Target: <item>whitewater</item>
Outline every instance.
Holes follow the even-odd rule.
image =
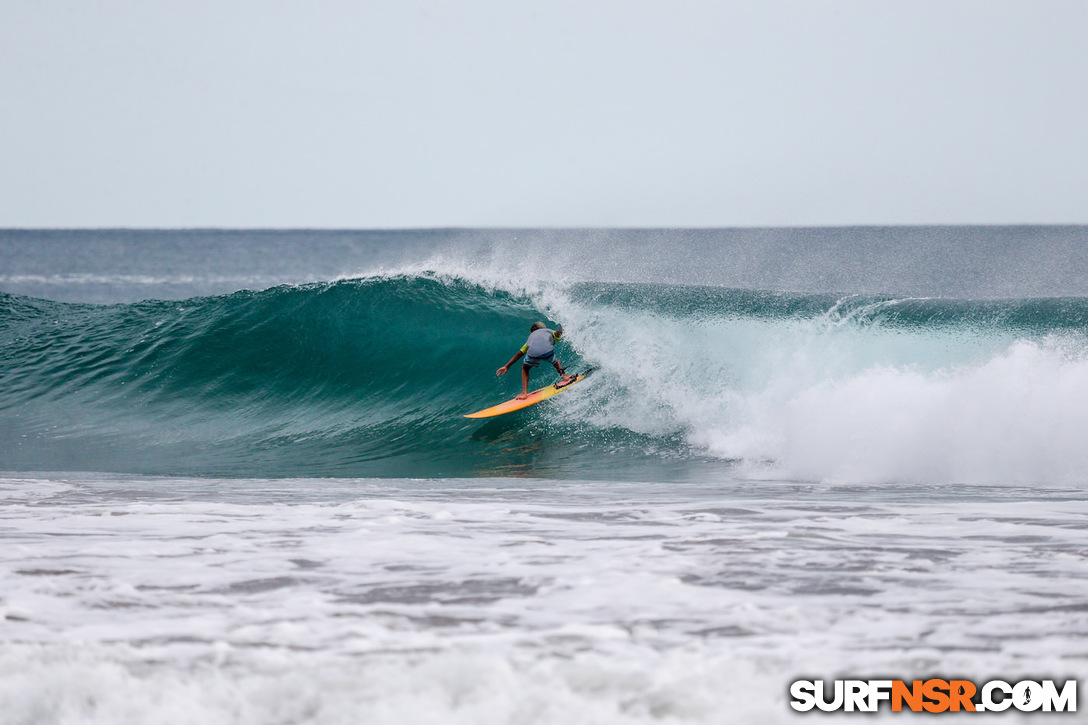
[[[790,722],[789,682],[814,678],[1083,679],[1088,673],[1088,505],[1088,229],[1008,228],[781,230],[445,230],[402,232],[0,231],[0,665],[0,723],[657,722]],[[586,383],[528,411],[481,423],[462,415],[513,396],[519,380],[494,376],[538,319],[567,330],[557,351],[567,368],[597,367]],[[553,371],[537,369],[532,382],[550,383]]]

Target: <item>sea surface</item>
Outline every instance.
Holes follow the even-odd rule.
[[[183,230],[0,230],[0,723],[768,723],[865,718],[793,713],[787,690],[795,679],[1077,679],[1088,682],[1088,235],[1085,227],[893,227],[839,229],[275,231]],[[567,331],[556,352],[569,370],[596,367],[586,381],[537,407],[487,422],[462,417],[520,392],[518,371],[496,376],[538,319]],[[1007,713],[980,716],[1004,722],[1082,721],[1073,715]],[[554,381],[554,370],[539,368],[532,388]],[[883,712],[877,719],[917,721],[911,714]]]

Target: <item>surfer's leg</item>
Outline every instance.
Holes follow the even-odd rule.
[[[552,362],[557,372],[561,377],[564,383],[575,376],[566,374],[558,358],[554,358]]]
[[[528,388],[529,374],[530,366],[524,365],[522,367],[522,380],[523,388],[521,396],[517,397],[525,397],[528,393]]]

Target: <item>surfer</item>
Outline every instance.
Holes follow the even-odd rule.
[[[566,374],[559,360],[554,356],[554,345],[562,337],[563,331],[562,326],[553,332],[542,322],[535,322],[531,327],[531,332],[525,345],[511,358],[509,362],[496,371],[497,376],[505,375],[513,364],[524,355],[528,355],[522,365],[522,393],[516,399],[520,400],[528,396],[528,390],[529,372],[531,368],[537,367],[542,360],[550,362],[561,376],[564,383],[571,381],[575,376]]]

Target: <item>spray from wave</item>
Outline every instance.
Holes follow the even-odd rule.
[[[93,470],[243,476],[481,476],[724,478],[766,476],[853,482],[1078,483],[1088,477],[1088,342],[1088,301],[1077,299],[974,301],[775,293],[650,283],[542,282],[526,289],[457,269],[447,274],[416,271],[191,299],[100,306],[0,294],[0,469]],[[481,424],[461,415],[515,394],[516,376],[496,379],[493,371],[517,349],[536,318],[566,326],[569,340],[559,351],[568,366],[598,365],[591,383],[523,413]],[[536,371],[534,382],[549,381],[550,371]]]

